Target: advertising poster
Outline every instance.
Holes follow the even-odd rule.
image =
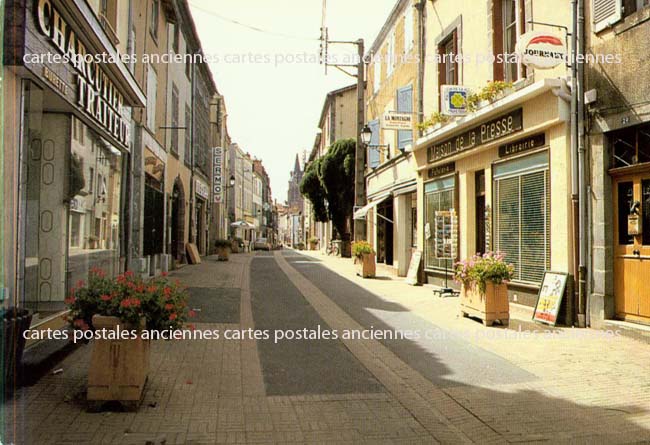
[[[533,320],[552,325],[556,324],[567,280],[567,274],[552,272],[545,272],[544,278],[540,289],[537,303],[533,317]]]

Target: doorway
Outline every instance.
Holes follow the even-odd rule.
[[[171,216],[171,249],[172,257],[177,261],[181,263],[183,262],[185,250],[185,234],[184,232],[185,226],[184,222],[185,218],[185,194],[183,185],[179,177],[177,177],[174,183],[172,194],[171,207],[172,207]]]
[[[650,324],[650,284],[643,278],[650,275],[650,172],[636,174],[618,178],[614,181],[613,194],[615,216],[614,221],[614,286],[616,317],[622,319]]]
[[[486,209],[485,192],[485,174],[484,170],[475,172],[475,222],[476,232],[475,237],[476,247],[475,251],[479,254],[484,254],[486,249],[486,223],[485,213]]]
[[[394,256],[393,247],[393,220],[394,216],[393,207],[393,199],[388,199],[377,206],[377,262],[384,263],[387,265],[393,265]]]

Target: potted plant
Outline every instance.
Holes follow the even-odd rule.
[[[238,237],[234,237],[231,242],[231,252],[234,253],[238,253],[240,252],[242,247],[243,247],[243,242],[242,238]]]
[[[316,237],[312,237],[307,241],[309,242],[310,250],[316,250],[319,242],[320,240]]]
[[[94,235],[89,235],[88,238],[89,248],[92,249],[97,249],[98,247],[99,239],[100,238]]]
[[[363,278],[373,278],[376,274],[376,265],[375,256],[376,254],[371,245],[365,241],[360,241],[352,243],[352,253],[355,258],[355,261],[358,266],[357,274]]]
[[[194,316],[193,311],[187,311],[187,294],[178,282],[170,282],[165,272],[162,277],[146,282],[132,272],[128,271],[114,278],[108,278],[102,270],[94,268],[90,271],[88,283],[79,281],[65,300],[70,310],[68,318],[75,330],[75,339],[92,340],[93,346],[88,375],[87,398],[92,409],[108,401],[118,401],[127,409],[136,409],[140,402],[148,373],[150,357],[150,341],[154,332],[163,333],[180,328],[187,318]]]
[[[490,326],[497,320],[503,325],[507,325],[509,321],[509,304],[506,284],[512,277],[514,273],[514,265],[505,263],[503,254],[499,252],[488,252],[482,255],[475,254],[472,258],[455,264],[454,269],[454,279],[462,285],[460,303],[460,311],[462,316],[472,316],[480,318],[486,326]]]
[[[217,256],[219,261],[228,261],[229,257],[229,253],[232,248],[232,242],[228,240],[222,239],[218,239],[215,243],[216,253],[217,251]]]

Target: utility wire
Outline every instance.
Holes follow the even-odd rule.
[[[318,41],[321,39],[316,38],[301,36],[286,34],[278,32],[267,30],[254,26],[246,24],[230,18],[224,16],[214,11],[209,10],[203,7],[198,5],[194,2],[189,2],[190,6],[205,13],[230,23],[255,31],[264,34],[291,39],[297,40],[310,41]]]

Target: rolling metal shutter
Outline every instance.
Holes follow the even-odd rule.
[[[495,185],[495,249],[504,253],[507,262],[512,263],[515,268],[514,281],[536,284],[541,283],[545,270],[550,270],[550,196],[548,158],[547,151],[496,166],[494,171]]]

